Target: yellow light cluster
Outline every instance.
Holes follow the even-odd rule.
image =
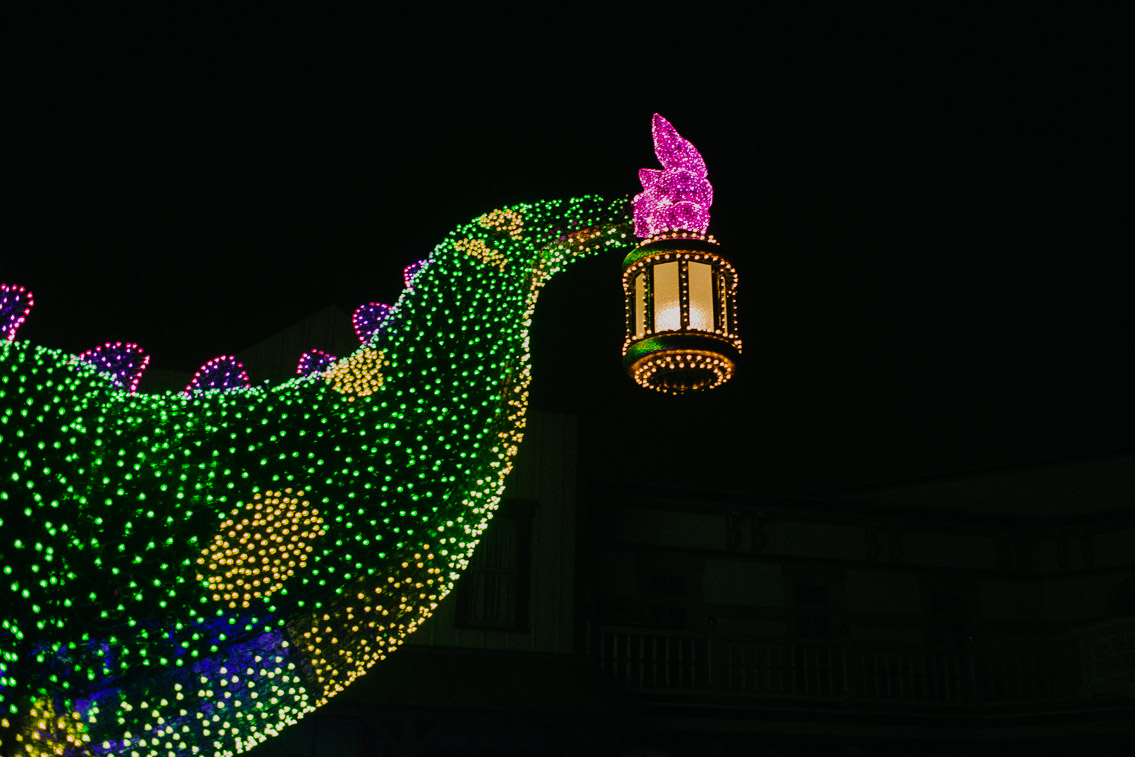
[[[711,352],[698,350],[675,350],[649,355],[636,362],[631,369],[632,378],[642,387],[670,394],[682,394],[690,390],[713,389],[728,381],[732,376],[735,369],[733,362],[722,356]],[[682,376],[697,377],[689,381],[683,381]]]
[[[519,241],[522,235],[523,219],[522,215],[513,209],[507,208],[495,210],[476,219],[481,226],[506,233],[513,239]]]
[[[57,714],[53,701],[49,697],[41,696],[32,704],[23,720],[23,727],[15,732],[14,738],[17,743],[17,751],[12,753],[32,757],[54,757],[65,754],[69,749],[82,747],[90,741],[77,712],[72,712],[68,715]],[[0,724],[5,728],[11,727],[6,718]]]
[[[254,598],[269,596],[280,589],[284,581],[306,566],[308,552],[312,551],[311,543],[325,532],[320,512],[303,499],[304,491],[297,491],[293,497],[289,487],[283,491],[269,491],[255,494],[251,502],[237,509],[220,527],[220,531],[196,561],[206,568],[196,579],[206,581],[215,601],[223,601],[231,608],[248,607]]]
[[[330,383],[335,391],[348,396],[348,400],[352,401],[357,397],[369,396],[380,389],[383,381],[381,371],[384,364],[384,354],[380,351],[365,347],[358,350],[348,358],[338,362],[322,374],[324,379]]]
[[[508,261],[506,257],[496,250],[488,248],[484,241],[476,238],[467,238],[453,242],[453,247],[487,265],[495,265],[503,272]]]
[[[383,659],[403,643],[404,639],[429,617],[452,587],[452,581],[435,561],[436,555],[429,544],[423,544],[421,551],[414,552],[398,565],[392,565],[384,581],[369,576],[361,578],[345,589],[333,608],[325,606],[325,612],[314,613],[299,627],[304,630],[295,639],[306,652],[305,656],[322,694],[312,705],[317,707],[342,690],[375,663]]]

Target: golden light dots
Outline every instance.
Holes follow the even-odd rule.
[[[632,378],[641,386],[669,394],[681,394],[691,391],[716,388],[730,379],[735,369],[732,362],[718,354],[693,350],[654,353],[639,360],[631,368]]]
[[[33,701],[23,721],[23,727],[14,734],[14,739],[17,744],[17,752],[12,753],[34,757],[52,757],[65,754],[65,750],[80,748],[89,743],[90,739],[77,712],[58,713],[52,699],[46,696],[40,696]]]
[[[495,210],[476,219],[481,226],[506,233],[514,240],[519,241],[521,237],[521,232],[523,225],[523,216],[514,209],[507,208]]]
[[[368,347],[364,347],[358,350],[347,359],[339,361],[321,375],[330,383],[335,391],[348,396],[348,400],[352,401],[357,397],[369,396],[381,388],[383,381],[381,370],[384,364],[384,353]]]
[[[361,577],[342,593],[343,602],[336,604],[335,611],[313,612],[303,623],[294,625],[294,641],[304,652],[304,659],[322,695],[313,702],[318,706],[339,692],[376,662],[382,660],[404,642],[405,638],[432,614],[441,599],[451,590],[453,583],[437,560],[438,555],[428,542],[407,554],[382,577]]]
[[[453,245],[457,250],[470,256],[484,264],[496,266],[503,272],[508,260],[505,256],[496,250],[488,248],[484,241],[476,238],[467,238],[455,241]]]
[[[205,581],[215,600],[226,603],[230,608],[248,607],[252,599],[269,596],[280,589],[285,581],[306,566],[312,543],[326,531],[320,512],[303,499],[304,491],[297,491],[294,496],[289,488],[282,491],[270,491],[254,494],[252,501],[236,508],[196,561],[205,568],[197,576],[197,581]]]

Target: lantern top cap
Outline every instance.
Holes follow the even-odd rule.
[[[644,238],[671,231],[682,231],[705,234],[709,224],[709,209],[713,199],[712,186],[708,180],[706,164],[700,153],[689,141],[682,137],[668,120],[656,113],[651,121],[655,153],[664,170],[644,168],[638,172],[644,191],[634,197],[635,235]]]

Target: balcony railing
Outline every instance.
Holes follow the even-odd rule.
[[[1076,647],[1071,643],[1010,652],[995,653],[954,650],[940,651],[856,643],[842,644],[785,641],[602,626],[592,637],[592,651],[605,675],[619,688],[643,692],[806,701],[817,704],[895,704],[939,708],[965,708],[1076,700],[1079,694]]]

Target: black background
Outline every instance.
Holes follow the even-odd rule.
[[[218,354],[237,352],[332,303],[348,313],[363,302],[395,300],[403,266],[423,256],[454,225],[508,203],[589,193],[627,197],[639,191],[636,169],[656,166],[650,138],[650,115],[659,111],[702,151],[715,189],[711,227],[740,272],[744,355],[739,378],[714,394],[674,400],[637,390],[621,373],[618,355],[623,321],[617,257],[578,266],[548,287],[534,326],[535,406],[581,414],[587,439],[614,441],[602,456],[610,474],[677,485],[701,483],[770,494],[815,492],[1131,449],[1135,411],[1130,380],[1129,203],[1122,49],[1104,37],[1108,19],[1027,28],[954,18],[930,40],[923,22],[904,21],[906,33],[862,37],[833,25],[798,26],[788,40],[774,27],[735,31],[728,41],[705,34],[696,49],[613,35],[594,39],[589,49],[620,46],[625,62],[599,61],[532,38],[514,55],[481,56],[485,45],[423,45],[415,57],[348,45],[353,55],[325,57],[284,45],[263,56],[248,54],[41,60],[30,77],[12,76],[0,168],[0,280],[33,289],[37,303],[20,337],[75,353],[109,340],[138,341],[152,356],[152,367],[190,371]]]

